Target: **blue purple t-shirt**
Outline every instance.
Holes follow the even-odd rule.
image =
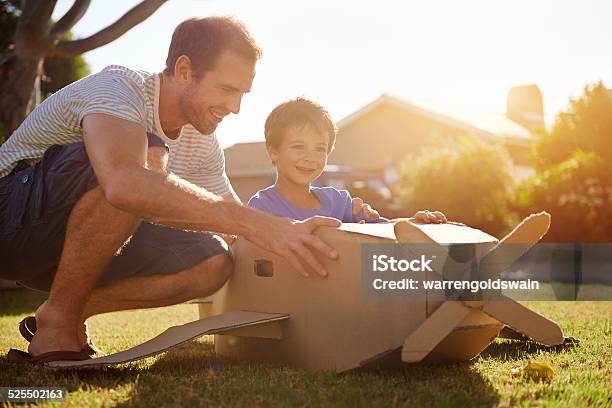
[[[277,190],[274,185],[259,191],[248,201],[248,206],[279,216],[301,221],[314,216],[325,216],[334,218],[347,223],[363,221],[363,211],[354,218],[352,212],[352,199],[348,191],[344,190],[338,190],[332,187],[311,187],[311,191],[319,198],[320,204],[320,208],[315,209],[303,208],[297,207],[285,199]],[[386,218],[382,218],[368,219],[367,222],[387,222]]]

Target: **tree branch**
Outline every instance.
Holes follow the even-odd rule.
[[[73,4],[69,10],[55,23],[51,29],[50,34],[52,38],[58,38],[62,36],[74,27],[74,26],[84,15],[88,8],[90,4],[90,0],[75,0]]]
[[[57,0],[45,1],[47,0],[27,0],[22,2],[23,6],[19,25],[22,30],[38,29],[40,26],[45,27],[49,20],[55,7]]]
[[[150,16],[163,4],[168,0],[144,0],[130,10],[115,22],[92,36],[82,39],[70,41],[59,42],[47,52],[47,56],[55,56],[70,57],[78,55],[107,44],[113,41],[138,24],[145,20]]]
[[[39,47],[47,41],[48,23],[56,4],[56,0],[25,0],[23,3],[22,13],[16,28],[16,32],[14,37],[16,46],[19,49],[23,48],[27,49]]]

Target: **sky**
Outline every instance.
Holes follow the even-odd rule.
[[[545,0],[430,0],[426,1],[398,0],[363,1],[359,0],[170,0],[148,19],[115,41],[83,55],[94,73],[108,65],[115,64],[157,72],[163,69],[173,29],[184,19],[195,16],[232,15],[243,21],[257,40],[264,53],[263,59],[259,62],[252,92],[244,97],[240,113],[225,118],[217,130],[218,138],[224,147],[240,142],[263,140],[263,126],[268,113],[280,102],[299,96],[313,99],[327,108],[335,120],[340,120],[386,92],[409,101],[427,101],[429,105],[458,105],[504,113],[508,89],[514,85],[537,84],[543,93],[546,119],[551,123],[556,113],[567,108],[569,98],[579,96],[584,86],[602,80],[608,87],[612,87],[612,2],[605,0],[559,1]],[[73,30],[76,37],[85,37],[110,24],[136,4],[137,0],[93,0],[88,12]],[[53,16],[57,20],[71,5],[73,0],[59,0]]]

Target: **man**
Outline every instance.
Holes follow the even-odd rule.
[[[213,131],[226,115],[239,112],[242,96],[249,92],[261,52],[246,29],[234,19],[215,17],[186,20],[175,29],[163,74],[153,74],[112,65],[61,90],[36,108],[0,149],[0,278],[18,281],[25,286],[49,291],[48,300],[37,310],[35,330],[26,360],[39,363],[56,359],[84,359],[87,346],[86,319],[95,314],[121,310],[171,305],[216,292],[231,275],[232,263],[226,242],[205,230],[241,236],[285,258],[298,271],[306,275],[310,269],[324,277],[327,273],[312,252],[336,259],[337,252],[311,233],[319,226],[339,226],[339,221],[318,216],[298,223],[243,207],[225,176],[223,155]],[[356,202],[356,211],[361,210],[362,203]]]

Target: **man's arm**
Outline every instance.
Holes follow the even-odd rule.
[[[227,201],[234,202],[244,206],[244,204],[239,197],[233,188],[234,187],[230,184],[229,186],[230,192],[227,194],[223,196],[223,199]]]
[[[223,200],[236,203],[244,206],[244,205],[237,194],[233,188],[230,183],[229,187],[231,192],[222,196]],[[219,233],[219,237],[220,235],[227,243],[229,247],[234,243],[237,238],[237,235],[230,234],[224,233]]]
[[[307,276],[303,261],[323,277],[327,273],[311,252],[313,248],[331,258],[337,258],[337,252],[311,233],[319,226],[339,227],[340,221],[322,217],[315,217],[304,222],[294,222],[245,207],[232,200],[226,200],[173,175],[147,169],[147,147],[145,131],[142,126],[132,122],[101,114],[89,114],[83,120],[84,142],[93,168],[106,199],[110,204],[135,216],[158,224],[190,230],[211,231],[242,235],[254,243],[283,257],[297,270]]]

